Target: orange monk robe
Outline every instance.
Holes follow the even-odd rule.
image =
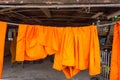
[[[16,61],[32,60],[36,60],[41,59],[46,57],[47,55],[45,52],[44,46],[40,43],[40,37],[44,37],[44,35],[40,32],[40,30],[41,32],[43,27],[36,25],[32,25],[20,24],[19,26],[18,33],[17,42],[16,57]],[[45,40],[41,40],[41,42],[43,41]]]
[[[99,43],[98,39],[97,30],[96,26],[86,26],[88,27],[84,27],[70,28],[71,27],[63,29],[63,32],[62,32],[58,34],[62,36],[61,39],[61,49],[59,53],[55,54],[55,58],[53,68],[57,69],[58,70],[62,70],[65,74],[67,78],[71,78],[75,76],[80,70],[84,70],[89,68],[89,74],[91,75],[95,75],[100,74],[100,54]]]
[[[58,28],[58,32],[59,40],[60,44],[59,42],[60,51],[57,53],[55,55],[54,63],[53,68],[57,70],[62,70],[65,74],[67,78],[71,77],[72,73],[70,73],[71,67],[75,66],[75,62],[74,59],[75,61],[74,56],[74,48],[73,44],[74,46],[74,41],[73,32],[71,27],[67,27],[63,28]]]
[[[111,63],[110,76],[110,80],[120,80],[120,21],[118,22],[114,25],[114,30],[113,39],[112,50]]]
[[[1,22],[0,20],[0,80],[2,77],[2,72],[3,66],[4,52],[4,48],[5,38],[6,34],[7,24],[6,22]]]
[[[16,49],[16,61],[24,61],[25,57],[24,54],[25,56],[26,50],[26,34],[28,26],[23,24],[20,24],[18,30],[17,42]]]
[[[40,43],[45,46],[45,51],[50,55],[55,54],[53,53],[57,53],[58,49],[58,38],[57,31],[56,27],[44,26],[44,32],[43,32],[45,36],[44,38],[44,42],[43,43],[45,44]]]
[[[43,36],[40,36],[40,32],[42,28],[43,29],[44,28],[38,25],[28,25],[28,28],[26,34],[26,47],[25,60],[36,60],[45,58],[47,55],[46,51],[45,53],[45,48],[44,47],[40,42],[39,38]]]
[[[101,73],[100,60],[100,47],[98,37],[97,27],[95,26],[91,26],[91,30],[90,28],[91,32],[91,36],[90,34],[91,38],[90,41],[91,39],[90,44],[90,51],[89,60],[88,58],[89,62],[89,74],[92,75],[97,75]]]
[[[17,46],[16,59],[17,61],[32,60],[36,60],[45,58],[49,53],[50,55],[58,51],[58,45],[57,43],[58,39],[57,41],[56,28],[54,27],[43,26],[37,25],[32,25],[20,24],[19,26],[18,35],[17,42]]]

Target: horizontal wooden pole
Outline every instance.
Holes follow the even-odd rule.
[[[120,0],[0,0],[0,4],[24,4],[28,3],[33,4],[76,4],[80,3],[78,4],[83,3],[81,4],[85,3],[83,4],[87,3],[85,4],[94,3],[118,3],[116,4],[120,3]]]

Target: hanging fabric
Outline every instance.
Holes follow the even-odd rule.
[[[65,74],[67,78],[71,78],[73,77],[81,70],[89,69],[89,74],[91,75],[95,75],[100,74],[100,53],[98,37],[97,31],[97,27],[95,26],[85,26],[83,27],[77,27],[73,28],[73,27],[64,28],[64,30],[60,33],[58,33],[62,36],[60,40],[61,42],[60,47],[61,45],[60,52],[56,54],[55,55],[55,56],[53,68],[57,70],[62,70]]]
[[[111,65],[110,76],[110,80],[120,80],[120,21],[118,22],[114,25],[114,30],[113,39],[112,52]]]
[[[51,55],[57,51],[58,51],[57,44],[57,36],[55,32],[56,32],[56,28],[52,27],[52,28],[48,26],[49,27],[45,26],[47,27],[36,25],[28,25],[20,24],[19,27],[18,31],[17,44],[16,59],[16,61],[32,60],[36,60],[45,58],[47,55]]]
[[[26,25],[21,25],[23,24],[19,25],[18,32],[17,40],[16,53],[16,61],[24,61],[25,47],[27,46],[25,44],[26,40],[25,42],[26,37],[27,27]]]
[[[59,70],[64,72],[66,77],[69,78],[71,78],[75,76],[81,70],[89,69],[89,74],[91,75],[95,75],[100,74],[100,53],[98,37],[97,31],[97,27],[95,26],[76,27],[52,27],[48,26],[30,25],[26,25],[20,24],[19,27],[18,31],[17,44],[16,61],[33,60],[42,59],[46,57],[48,55],[55,54],[55,57],[53,67],[54,69]]]
[[[6,34],[7,24],[6,22],[1,22],[0,20],[0,80],[2,77],[2,71],[3,67],[4,53],[4,48],[5,38]]]

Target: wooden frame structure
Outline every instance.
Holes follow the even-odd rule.
[[[0,0],[0,4],[29,4],[27,3],[32,4],[102,4],[100,3],[104,4],[109,3],[114,3],[119,4],[120,2],[120,0]]]

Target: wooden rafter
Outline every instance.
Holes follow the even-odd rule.
[[[15,12],[13,12],[17,15],[23,17],[24,20],[28,19],[34,21],[38,23],[41,23],[41,21],[35,18],[29,17],[19,13]]]
[[[14,10],[17,8],[2,8],[4,9],[0,9],[0,13],[2,12]]]
[[[106,17],[109,19],[112,18],[116,16],[119,16],[120,14],[120,10],[119,10],[115,12],[114,12]]]
[[[101,15],[103,15],[103,12],[99,12],[97,13],[90,18],[96,18],[100,16]]]
[[[41,10],[49,19],[51,16],[51,14],[48,8],[41,8]]]
[[[85,10],[77,9],[49,9],[49,11],[54,11],[59,12],[57,11],[62,12],[69,12],[76,11],[80,13],[86,13]],[[41,9],[19,9],[14,11],[19,12],[26,12],[37,11],[41,11]],[[90,12],[91,13],[95,14],[96,13]],[[5,13],[9,13],[11,12],[7,12]],[[48,11],[48,8],[47,9]]]
[[[52,18],[56,18],[54,19],[58,18],[62,19],[60,18],[73,18],[74,19],[79,18],[84,19],[82,18],[87,19],[91,17],[83,16],[76,16],[78,15],[74,16],[62,15],[53,15]],[[34,18],[39,18],[44,19],[42,18],[46,19],[46,16],[31,16]]]

